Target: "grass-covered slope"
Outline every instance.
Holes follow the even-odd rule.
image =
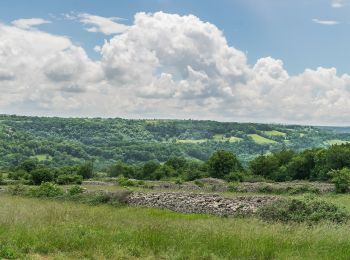
[[[139,120],[88,118],[54,118],[14,116],[0,115],[0,168],[7,167],[14,165],[29,157],[37,158],[41,162],[54,165],[74,164],[86,160],[95,160],[95,167],[102,167],[117,160],[122,160],[126,162],[143,162],[151,160],[166,161],[171,155],[182,156],[193,159],[204,160],[217,149],[224,149],[232,151],[238,155],[241,160],[247,161],[259,154],[281,149],[284,147],[299,150],[312,147],[323,147],[338,142],[350,141],[350,134],[346,131],[339,128],[320,128],[305,126],[301,126],[243,123],[225,123],[210,121],[178,120]]]
[[[350,239],[348,233],[348,224],[341,225],[321,224],[312,227],[302,224],[287,225],[279,223],[267,223],[256,219],[222,218],[204,215],[188,215],[161,210],[123,207],[117,208],[110,206],[91,206],[68,202],[62,202],[14,197],[0,196],[0,258],[9,259],[348,259]]]

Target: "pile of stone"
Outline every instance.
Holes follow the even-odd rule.
[[[215,194],[200,194],[192,193],[170,192],[160,192],[156,193],[146,192],[132,192],[127,198],[128,205],[147,207],[166,209],[184,213],[200,213],[211,214],[221,216],[243,215],[247,215],[255,213],[259,207],[272,203],[278,200],[278,198],[271,196],[250,196],[230,198],[225,198]]]
[[[89,185],[104,186],[112,186],[116,185],[116,183],[101,181],[84,181],[83,180],[82,185]]]

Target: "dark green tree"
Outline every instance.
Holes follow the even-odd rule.
[[[160,164],[156,161],[149,161],[144,164],[142,169],[143,175],[142,177],[146,179],[150,178],[155,171],[160,167]]]
[[[260,155],[254,159],[249,163],[249,168],[252,174],[255,175],[259,175],[264,177],[269,178],[274,175],[279,168],[278,160],[273,156]]]
[[[88,179],[93,177],[93,163],[91,162],[87,162],[80,166],[80,167],[78,171],[78,175],[80,175],[84,178],[82,179]]]
[[[49,168],[41,167],[39,168],[37,168],[31,171],[30,176],[31,174],[31,179],[34,185],[39,185],[44,182],[50,182],[54,181],[54,175],[50,169]]]
[[[232,172],[238,171],[242,171],[243,168],[240,162],[235,155],[231,152],[223,150],[218,150],[209,158],[207,163],[208,165],[208,172],[211,177],[223,179],[225,176]]]

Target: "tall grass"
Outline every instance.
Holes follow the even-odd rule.
[[[321,224],[316,226],[272,224],[265,223],[255,219],[222,218],[204,215],[194,215],[182,214],[161,210],[124,207],[118,208],[104,205],[100,206],[91,206],[69,202],[63,202],[5,196],[0,195],[0,258],[57,259],[211,259],[348,259],[350,252],[349,225],[339,225]]]

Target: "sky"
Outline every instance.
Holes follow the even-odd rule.
[[[313,124],[320,125],[350,125],[350,51],[350,0],[223,0],[219,1],[201,0],[33,0],[1,0],[0,8],[0,113],[52,116],[205,119],[225,121]]]

